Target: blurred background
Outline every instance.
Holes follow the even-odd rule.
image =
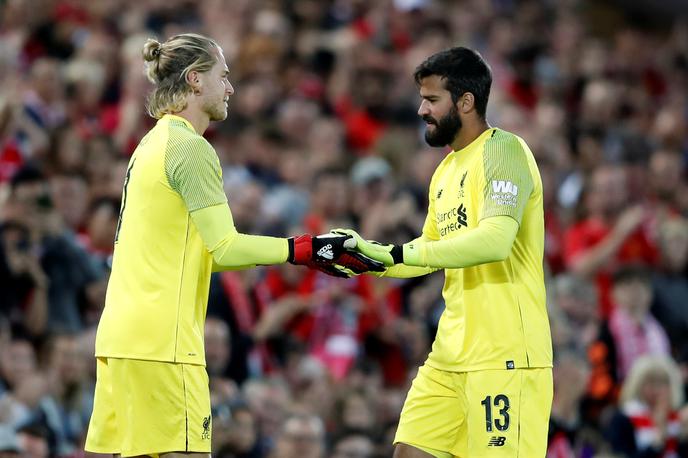
[[[477,48],[492,67],[494,81],[488,111],[489,123],[523,136],[537,157],[545,188],[547,291],[555,351],[555,392],[549,438],[549,457],[687,457],[688,413],[684,399],[688,377],[688,183],[685,176],[688,151],[688,8],[684,1],[348,0],[1,0],[0,5],[0,456],[81,457],[95,382],[94,333],[103,304],[126,164],[138,141],[154,123],[143,111],[149,85],[143,74],[142,47],[145,39],[192,31],[210,35],[222,45],[235,89],[228,121],[212,125],[206,135],[221,157],[227,196],[240,232],[280,235],[325,232],[334,227],[356,227],[366,238],[401,243],[419,235],[427,207],[427,190],[433,170],[448,151],[426,147],[416,111],[420,101],[411,73],[431,53],[457,44]],[[206,350],[214,417],[213,450],[218,457],[391,457],[394,428],[411,379],[427,354],[444,306],[441,294],[443,273],[406,281],[362,276],[344,281],[289,265],[217,274],[212,279],[206,329]]]

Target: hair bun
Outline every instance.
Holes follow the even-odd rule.
[[[162,44],[156,40],[151,38],[145,42],[143,49],[143,54],[144,60],[150,62],[159,59],[161,52],[162,48]]]

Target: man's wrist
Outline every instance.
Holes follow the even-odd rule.
[[[311,260],[313,254],[312,247],[312,236],[308,234],[304,234],[296,237],[291,237],[287,239],[288,243],[288,254],[287,261],[292,264],[303,265],[307,263]]]
[[[421,250],[419,244],[414,242],[410,242],[403,245],[402,251],[403,255],[403,263],[410,266],[422,266],[422,261]]]
[[[392,258],[394,264],[399,264],[404,262],[403,246],[399,245],[392,245],[392,249],[390,250],[390,254]]]
[[[287,262],[292,263],[293,263],[294,257],[294,237],[289,237],[288,239],[287,237],[288,251]]]

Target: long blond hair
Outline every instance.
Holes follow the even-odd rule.
[[[178,113],[187,107],[186,98],[193,90],[186,80],[187,74],[192,71],[203,72],[209,71],[217,61],[214,54],[219,48],[218,44],[212,39],[198,34],[188,33],[174,36],[163,43],[151,38],[147,40],[143,48],[143,57],[146,64],[146,77],[156,86],[148,97],[146,108],[149,115],[157,119],[161,118],[165,113]]]
[[[684,396],[682,389],[682,384],[680,371],[677,365],[671,358],[661,355],[645,355],[638,358],[634,363],[623,385],[620,395],[620,399],[622,403],[639,399],[641,389],[645,381],[649,375],[656,374],[666,375],[670,385],[672,407],[676,409],[682,405]]]

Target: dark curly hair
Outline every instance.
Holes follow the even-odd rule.
[[[467,92],[472,93],[475,99],[475,107],[478,114],[484,119],[492,81],[491,70],[478,52],[464,47],[455,47],[433,54],[417,67],[414,73],[414,78],[417,84],[420,84],[421,80],[432,75],[437,75],[445,81],[445,87],[451,94],[453,102],[457,102],[460,96]]]

